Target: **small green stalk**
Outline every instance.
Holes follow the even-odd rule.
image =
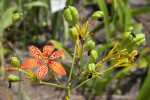
[[[74,54],[73,60],[72,64],[69,76],[68,83],[71,79],[72,73],[74,67],[75,57],[76,51],[76,47],[75,45]]]
[[[83,50],[84,52],[83,47],[83,43],[80,45],[82,45],[81,54],[81,61],[80,72],[81,70],[82,69],[84,64],[83,57]]]
[[[65,87],[64,86],[51,83],[44,82],[40,82],[40,84],[44,84],[54,86],[61,88],[67,88]]]
[[[97,76],[95,76],[91,78],[86,80],[74,88],[71,92],[72,93],[78,88],[90,80],[96,77]],[[115,67],[111,67],[101,72],[102,73],[104,73],[112,69],[113,68]]]

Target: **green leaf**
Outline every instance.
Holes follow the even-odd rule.
[[[136,100],[150,100],[150,94],[149,96],[150,86],[150,76],[149,78],[150,74],[150,66],[149,64],[148,70],[148,74],[143,84],[137,97]]]
[[[117,13],[119,17],[121,23],[123,26],[124,20],[124,16],[122,7],[119,0],[113,0],[114,2],[114,6]]]
[[[132,23],[132,17],[131,8],[129,3],[127,3],[125,9],[126,7],[125,12],[125,18],[124,29],[125,33],[131,25]]]
[[[109,85],[114,79],[118,79],[118,81],[116,85],[115,91],[119,88],[121,83],[125,76],[131,74],[129,72],[131,69],[131,67],[126,67],[121,70],[112,78],[111,79],[109,82]]]
[[[13,7],[11,7],[7,8],[7,9],[0,17],[0,34],[2,34],[4,30],[8,25],[12,24],[12,20],[13,12],[17,10],[17,7],[15,6]]]
[[[107,41],[109,41],[110,33],[111,33],[109,27],[109,18],[108,11],[105,0],[97,0],[98,5],[101,10],[102,12],[103,10],[104,16],[104,22],[106,33],[106,37]]]
[[[73,58],[73,56],[70,50],[66,48],[63,44],[58,41],[54,40],[49,40],[48,43],[54,43],[57,49],[60,50],[64,49],[66,54],[67,54],[71,57]]]
[[[64,67],[67,72],[70,72],[71,69],[68,65],[61,63],[63,67]]]
[[[134,16],[142,14],[146,14],[150,13],[150,7],[146,7],[148,8],[142,8],[136,9],[132,11],[132,15]]]
[[[7,53],[10,53],[12,51],[9,49],[0,49],[0,54],[5,53],[3,54]]]
[[[43,7],[48,8],[50,6],[46,3],[41,1],[34,1],[29,3],[28,3],[24,5],[26,7],[30,9],[34,7]]]
[[[105,89],[108,85],[111,78],[111,76],[115,69],[114,68],[110,70],[105,72],[104,75],[104,77],[100,80],[98,80],[95,87],[97,88],[95,93],[98,95],[103,94],[103,93]],[[115,63],[116,62],[111,62],[110,66],[108,67],[112,67]]]
[[[134,27],[133,33],[136,34],[141,33],[142,32],[143,24],[135,24]]]

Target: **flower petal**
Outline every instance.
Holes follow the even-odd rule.
[[[38,59],[42,59],[42,54],[40,50],[36,47],[32,45],[32,46],[29,47],[29,49],[31,53],[34,57]]]
[[[43,64],[45,62],[35,59],[29,59],[25,61],[21,64],[21,68],[26,69],[31,68],[35,68]]]
[[[66,74],[66,72],[62,65],[58,62],[54,61],[49,61],[51,62],[48,62],[50,68],[55,72],[59,74],[64,75]]]
[[[42,65],[39,69],[38,67],[37,73],[37,77],[40,79],[41,79],[47,74],[48,70],[48,68],[46,64]]]
[[[47,57],[52,53],[55,48],[55,45],[50,46],[52,45],[47,45],[45,46],[44,46],[43,50],[43,54],[44,52],[46,57]]]
[[[57,51],[53,53],[52,54],[49,58],[49,60],[53,60],[58,58],[66,51],[64,50],[61,50]]]

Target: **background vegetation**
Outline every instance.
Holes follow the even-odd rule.
[[[93,37],[97,43],[97,49],[98,53],[101,57],[105,56],[112,46],[112,41],[119,40],[123,32],[127,31],[130,26],[134,27],[133,34],[144,33],[147,37],[147,42],[140,47],[141,55],[136,64],[134,64],[135,68],[124,67],[126,68],[116,68],[118,69],[108,71],[101,80],[97,79],[84,85],[82,87],[76,95],[81,94],[87,99],[92,100],[99,96],[106,96],[106,98],[116,98],[112,96],[118,95],[122,98],[127,99],[129,93],[136,92],[131,88],[137,88],[136,95],[129,97],[129,99],[146,100],[150,99],[149,91],[150,87],[150,77],[149,79],[150,71],[150,63],[149,65],[150,57],[150,42],[149,35],[150,31],[149,27],[150,23],[150,6],[149,8],[150,2],[147,0],[143,1],[143,0],[139,4],[135,4],[140,0],[135,0],[133,2],[126,0],[67,0],[66,6],[73,5],[77,8],[82,20],[82,16],[86,16],[87,20],[90,15],[95,11],[100,10],[104,12],[104,21],[102,22],[95,21],[91,30],[93,34]],[[5,100],[11,100],[14,96],[18,96],[18,100],[21,100],[23,94],[24,100],[32,100],[30,96],[29,96],[21,90],[21,83],[14,88],[18,87],[17,95],[11,95],[6,88],[8,84],[6,82],[7,73],[5,73],[5,69],[8,62],[11,55],[19,56],[21,61],[25,56],[25,50],[28,46],[32,44],[36,46],[41,47],[49,42],[49,40],[53,40],[57,44],[56,47],[58,49],[66,49],[66,54],[72,58],[72,53],[73,47],[65,44],[73,42],[69,39],[68,30],[69,25],[64,21],[63,14],[63,10],[53,13],[51,11],[51,7],[50,0],[1,0],[0,3],[0,95],[0,99]],[[12,17],[15,13],[19,13],[21,15],[21,19],[16,23],[12,23]],[[68,67],[67,62],[63,61],[66,70],[69,71],[71,67]],[[18,55],[16,54],[18,51],[22,52]],[[109,63],[107,65],[111,67],[112,63]],[[88,96],[88,98],[85,97]]]

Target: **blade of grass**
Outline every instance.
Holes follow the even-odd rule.
[[[150,13],[150,7],[145,7],[147,8],[142,8],[136,9],[132,11],[133,16],[139,15],[142,14],[146,14]]]
[[[132,14],[130,5],[127,1],[125,12],[125,17],[124,30],[126,32],[132,23]]]
[[[124,23],[124,16],[122,7],[119,1],[120,0],[113,0],[114,4],[114,9],[116,10],[120,20],[122,26]]]
[[[146,78],[143,84],[137,97],[136,100],[149,100],[150,98],[149,92],[150,88],[150,84],[149,86],[150,80],[150,76],[149,78],[150,74],[150,64],[149,64],[147,77]]]
[[[106,36],[107,44],[109,42],[110,34],[111,33],[109,29],[109,18],[108,11],[105,0],[97,0],[98,5],[101,10],[102,12],[103,10],[104,16],[104,23],[106,32]]]

